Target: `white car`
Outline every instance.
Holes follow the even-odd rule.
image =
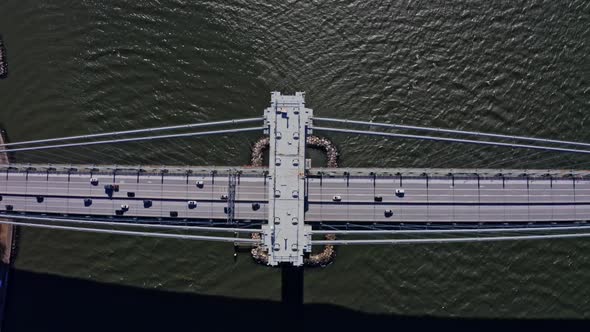
[[[204,186],[204,181],[196,181],[196,186],[199,188],[203,188]]]
[[[400,198],[405,196],[405,192],[404,189],[395,189],[395,195]]]
[[[332,200],[335,202],[339,202],[343,199],[342,198],[340,195],[337,195],[333,196]]]
[[[125,212],[129,210],[129,205],[125,204],[122,204],[121,206],[121,210]]]

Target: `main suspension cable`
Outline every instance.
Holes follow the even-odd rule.
[[[111,136],[116,136],[136,134],[144,133],[148,132],[152,133],[160,131],[183,129],[191,129],[205,127],[248,123],[262,121],[265,119],[261,117],[259,118],[252,118],[231,120],[212,122],[188,124],[171,126],[140,129],[92,134],[73,136],[25,141],[0,144],[0,147],[3,147],[19,145],[28,145],[33,144],[55,142],[59,141],[78,140],[102,137]]]

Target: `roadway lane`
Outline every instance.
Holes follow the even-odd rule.
[[[99,184],[95,186],[90,184],[90,173],[75,173],[69,174],[9,172],[0,176],[0,190],[2,198],[1,210],[5,210],[7,205],[12,205],[15,211],[42,213],[51,213],[113,216],[123,203],[129,205],[129,210],[124,215],[130,217],[170,217],[170,211],[176,211],[179,218],[202,219],[225,219],[227,202],[221,199],[221,195],[228,195],[228,177],[213,177],[209,175],[174,175],[134,174],[130,175],[96,174],[91,175],[99,180]],[[236,219],[266,219],[267,188],[263,177],[240,177],[236,190]],[[110,199],[103,188],[105,184],[119,184],[119,192],[115,192]],[[187,201],[197,201],[197,208],[189,210]],[[92,198],[92,204],[88,207],[84,206],[84,198]],[[143,200],[152,200],[152,207],[144,208]],[[260,210],[254,211],[252,207],[253,202],[260,203]],[[195,181],[203,181],[203,188],[198,188]],[[37,196],[43,196],[43,202],[37,203]],[[133,193],[135,197],[128,197],[129,193]]]
[[[330,221],[355,222],[507,222],[587,220],[590,215],[590,181],[586,179],[561,179],[533,178],[529,179],[517,178],[442,178],[404,178],[400,181],[399,177],[383,178],[363,178],[328,177],[321,179],[312,177],[308,181],[308,188],[310,205],[306,218],[307,222]],[[405,189],[405,197],[395,197],[394,189]],[[337,195],[342,197],[342,202],[332,202],[332,197]],[[393,216],[385,217],[385,210],[393,210]],[[382,202],[374,202],[375,196],[382,196]]]
[[[587,220],[590,215],[590,181],[586,179],[508,178],[428,178],[423,177],[405,178],[392,177],[364,178],[326,177],[308,179],[309,210],[306,214],[306,221],[379,222],[507,222]],[[0,204],[2,210],[8,205],[13,205],[16,211],[28,211],[42,213],[60,213],[90,215],[113,215],[121,204],[129,204],[130,210],[125,215],[136,217],[169,217],[171,211],[178,211],[178,218],[213,219],[226,219],[224,208],[228,204],[221,200],[221,195],[227,194],[228,180],[227,176],[162,174],[93,174],[100,181],[97,186],[90,185],[90,173],[74,173],[70,174],[9,172],[0,175],[0,190],[3,200]],[[236,189],[236,219],[266,219],[268,196],[268,188],[262,176],[251,177],[241,177]],[[120,188],[110,200],[104,190],[104,184],[118,184]],[[197,200],[198,207],[194,210],[188,209],[188,200]],[[394,189],[405,189],[405,197],[395,197]],[[93,198],[93,204],[89,207],[83,207],[83,198]],[[143,207],[143,199],[152,200],[153,206],[147,209]],[[252,211],[252,202],[258,202],[262,205],[258,211]],[[331,202],[334,195],[342,196],[342,202]],[[37,203],[35,196],[44,196],[44,203]],[[386,217],[384,211],[391,209],[393,213],[392,217]],[[203,188],[197,188],[195,181],[203,181]],[[382,202],[374,202],[374,196],[382,196]],[[127,198],[128,192],[135,193],[135,198]]]
[[[3,198],[3,204],[14,205],[14,212],[44,213],[68,214],[72,215],[93,216],[114,216],[116,211],[123,204],[129,205],[129,210],[125,213],[124,217],[137,217],[170,218],[170,211],[177,211],[179,219],[226,219],[226,215],[223,208],[227,206],[225,202],[198,203],[196,208],[190,210],[185,201],[154,201],[151,207],[145,209],[142,200],[115,199],[111,200],[105,199],[93,200],[92,205],[88,207],[84,206],[82,199],[65,199],[47,198],[39,204],[34,197],[17,197],[11,196]],[[261,204],[261,208],[257,211],[252,210],[251,204],[241,203],[236,203],[236,219],[245,220],[265,220],[267,214],[266,203]]]

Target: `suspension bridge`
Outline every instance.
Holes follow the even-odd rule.
[[[590,226],[586,222],[590,213],[590,170],[512,169],[312,168],[306,152],[306,138],[313,134],[336,133],[543,151],[558,154],[590,155],[590,143],[384,123],[315,117],[312,109],[306,107],[303,92],[288,96],[273,91],[270,104],[261,117],[6,143],[0,146],[0,155],[68,148],[191,137],[257,132],[269,136],[269,156],[267,167],[223,167],[75,164],[25,164],[16,162],[17,158],[0,166],[0,223],[52,229],[223,242],[260,248],[268,265],[302,267],[314,246],[511,241],[590,237]],[[163,134],[163,131],[190,130],[184,133]],[[405,130],[426,134],[407,134]]]

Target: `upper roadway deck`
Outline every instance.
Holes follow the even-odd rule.
[[[305,216],[305,222],[531,222],[573,221],[587,220],[590,213],[590,179],[586,177],[549,177],[533,173],[527,178],[520,176],[518,171],[504,171],[505,176],[467,174],[451,176],[418,175],[423,170],[404,170],[409,176],[343,176],[341,170],[334,170],[337,175],[307,178],[309,208]],[[224,210],[228,203],[220,197],[228,192],[228,172],[241,172],[236,188],[235,218],[239,220],[267,220],[268,186],[264,169],[192,169],[189,174],[170,168],[168,172],[155,169],[145,171],[102,169],[92,171],[81,168],[68,172],[36,166],[27,172],[25,166],[0,170],[0,211],[5,211],[7,205],[12,205],[16,212],[64,214],[80,216],[113,216],[123,203],[130,206],[124,217],[170,218],[170,211],[176,211],[179,219],[223,220],[227,217]],[[119,184],[119,190],[111,198],[105,193],[104,184]],[[405,197],[396,197],[393,191],[399,187],[405,190]],[[150,208],[144,208],[142,200],[151,200],[153,204]],[[197,201],[197,208],[189,209],[187,201]],[[98,186],[90,185],[90,177],[98,178]],[[331,201],[336,194],[342,197],[341,203]],[[391,217],[386,217],[384,212],[388,208],[394,212]],[[84,206],[84,198],[92,199],[91,206]],[[195,181],[204,181],[204,188],[198,188]],[[252,208],[253,203],[261,204],[257,211]],[[375,196],[382,196],[382,202],[375,202]],[[36,196],[43,196],[43,201],[38,204]],[[134,193],[136,197],[127,197],[128,192]]]

